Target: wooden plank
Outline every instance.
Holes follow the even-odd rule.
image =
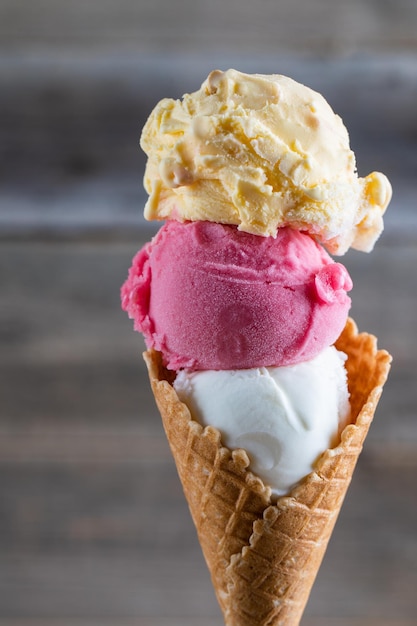
[[[414,240],[417,232],[417,220],[414,204],[416,189],[415,108],[417,88],[417,65],[413,56],[321,58],[308,60],[285,56],[240,54],[206,55],[199,52],[191,55],[172,55],[167,58],[152,54],[66,56],[50,53],[35,55],[0,55],[0,82],[3,88],[0,103],[0,168],[2,175],[0,194],[0,239],[38,234],[76,237],[81,233],[93,237],[100,233],[111,239],[117,234],[131,237],[133,231],[140,237],[140,230],[152,231],[154,227],[144,220],[142,213],[146,197],[142,184],[145,156],[139,147],[140,132],[148,116],[158,100],[164,97],[179,98],[184,92],[196,90],[212,68],[234,66],[243,71],[287,74],[321,92],[346,123],[357,158],[358,170],[361,177],[376,169],[388,174],[394,186],[394,200],[387,214],[387,232]]]
[[[42,0],[34,12],[31,0],[1,0],[2,15],[0,37],[3,47],[13,48],[13,46],[39,48],[100,49],[114,47],[120,50],[133,49],[156,52],[210,50],[217,48],[243,50],[251,52],[268,51],[275,53],[287,50],[300,54],[307,50],[319,52],[348,53],[355,49],[378,50],[415,48],[416,7],[413,2],[389,3],[375,3],[370,0],[356,0],[353,5],[336,3],[329,0],[314,0],[307,3],[302,0],[286,0],[279,3],[264,3],[260,9],[255,3],[240,4],[239,0],[215,0],[208,5],[187,0],[177,0],[175,6],[167,0],[137,3],[132,0],[119,0],[117,6],[109,0],[86,3],[81,0],[74,0],[70,3],[58,3],[53,0]]]
[[[55,363],[77,364],[100,363],[110,368],[115,353],[120,363],[128,361],[130,366],[136,364],[144,345],[139,336],[132,333],[132,325],[120,308],[119,291],[134,253],[145,241],[139,238],[134,242],[123,244],[105,242],[75,244],[58,242],[3,243],[0,252],[0,277],[5,305],[0,312],[2,327],[5,331],[1,357],[7,365]],[[353,277],[352,314],[361,329],[370,330],[379,336],[381,345],[394,353],[398,363],[408,363],[415,359],[413,348],[417,285],[415,268],[417,248],[414,244],[396,242],[392,245],[382,239],[370,255],[352,252],[342,259]]]
[[[117,626],[222,626],[221,618],[215,619],[195,616],[190,618],[180,618],[180,619],[168,617],[156,618],[121,618],[117,617]],[[346,618],[311,618],[307,617],[302,620],[301,626],[415,626],[415,620],[375,618],[366,619],[360,618],[356,619]],[[73,618],[63,620],[59,618],[45,619],[40,620],[36,619],[12,619],[4,620],[0,619],[0,626],[114,626],[114,618],[109,618],[104,616],[97,619]]]
[[[89,463],[57,467],[28,462],[25,466],[0,465],[0,487],[2,494],[0,597],[1,616],[14,618],[97,616],[130,617],[214,617],[218,611],[196,538],[172,463],[141,463],[96,465]],[[417,501],[410,494],[414,494],[415,468],[381,469],[368,464],[364,452],[314,588],[306,616],[369,618],[411,619],[415,616],[417,575],[415,529],[417,521]]]
[[[222,626],[221,618],[217,619],[203,618],[197,616],[190,618],[121,618],[117,617],[117,626]],[[303,618],[301,626],[415,626],[415,620],[387,620],[383,618],[372,619],[364,619],[314,618]],[[0,626],[114,626],[114,619],[104,616],[97,619],[68,619],[62,620],[58,618],[46,619],[39,620],[35,619],[0,620]]]

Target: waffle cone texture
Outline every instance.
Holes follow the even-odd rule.
[[[175,374],[163,367],[160,353],[150,350],[144,354],[155,399],[162,417],[164,427],[219,603],[223,613],[226,626],[297,626],[300,621],[369,428],[389,370],[391,358],[387,351],[377,350],[375,337],[366,333],[358,333],[355,323],[350,318],[335,347],[349,355],[346,364],[351,405],[351,423],[343,430],[339,446],[324,452],[317,461],[313,472],[307,476],[287,495],[272,502],[270,488],[248,470],[249,458],[244,450],[231,450],[223,446],[219,430],[209,426],[204,428],[193,419],[186,405],[180,402],[172,385]]]

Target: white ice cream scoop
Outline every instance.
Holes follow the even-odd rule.
[[[337,444],[340,431],[348,422],[350,410],[345,366],[345,355],[332,346],[325,349],[312,360],[291,366],[237,370],[187,372],[183,370],[178,372],[174,385],[179,397],[189,408],[193,417],[203,425],[212,425],[221,432],[223,444],[231,449],[244,448],[250,459],[250,470],[261,478],[270,487],[274,496],[284,495],[300,480],[311,471],[316,460],[323,451]]]

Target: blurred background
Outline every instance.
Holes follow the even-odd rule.
[[[117,0],[0,0],[0,626],[220,626],[222,621],[142,364],[143,342],[119,307],[119,290],[133,254],[156,231],[157,225],[146,223],[141,215],[145,199],[142,182],[145,161],[138,144],[142,126],[157,100],[196,90],[211,69],[234,67],[242,71],[286,74],[322,92],[348,126],[360,176],[379,169],[391,179],[395,194],[386,216],[386,230],[371,255],[349,252],[344,260],[354,280],[352,313],[361,329],[373,332],[395,357],[392,372],[302,623],[306,626],[409,626],[417,624],[417,381],[416,377],[417,233],[417,5],[414,0],[257,0]]]

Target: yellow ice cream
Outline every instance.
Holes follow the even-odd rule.
[[[237,225],[240,230],[264,236],[276,236],[278,227],[289,226],[310,232],[334,254],[343,254],[350,247],[369,252],[383,229],[382,215],[391,198],[391,185],[383,174],[375,172],[362,179],[357,177],[354,153],[350,150],[348,133],[343,123],[321,95],[287,77],[276,75],[244,74],[234,70],[212,72],[197,92],[184,95],[183,100],[163,99],[153,110],[143,130],[140,144],[148,156],[144,182],[149,198],[145,208],[145,218],[150,219],[206,220]]]

